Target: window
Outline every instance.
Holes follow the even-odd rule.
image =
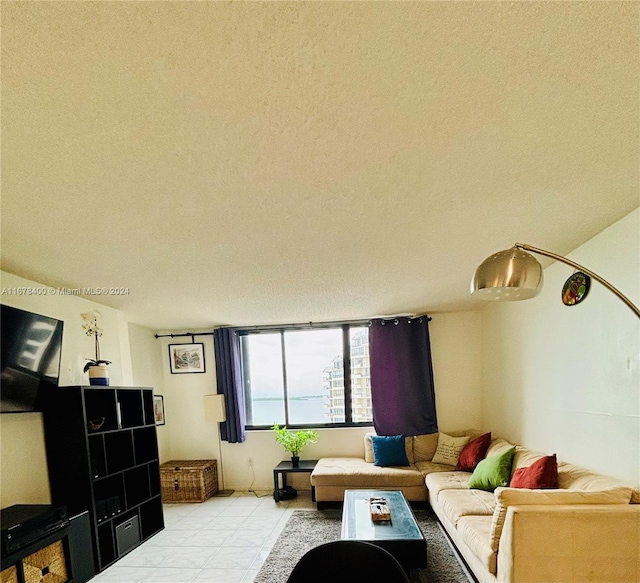
[[[242,331],[241,338],[247,428],[269,427],[276,423],[289,426],[323,426],[370,424],[372,419],[369,371],[368,326],[352,325],[326,326],[302,329],[290,328]]]

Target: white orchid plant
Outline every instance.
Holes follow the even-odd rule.
[[[103,333],[103,329],[98,324],[98,320],[101,316],[100,312],[96,310],[85,313],[81,313],[81,317],[83,321],[82,327],[87,336],[93,336],[95,340],[95,359],[85,359],[89,361],[85,365],[84,372],[88,371],[91,366],[98,366],[102,364],[108,365],[112,362],[110,361],[100,359],[100,353],[99,338]]]

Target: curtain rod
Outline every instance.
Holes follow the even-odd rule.
[[[236,328],[237,333],[246,333],[254,331],[263,331],[287,329],[301,329],[318,328],[335,327],[345,325],[368,325],[370,319],[366,319],[364,320],[334,321],[326,322],[315,322],[310,321],[305,323],[276,324],[270,325],[241,326]]]
[[[169,337],[173,338],[182,337],[186,337],[191,336],[189,337],[202,336],[212,336],[215,334],[212,332],[199,332],[195,333],[189,332],[184,333],[174,334],[162,334],[164,335],[155,334],[156,339],[160,338]]]
[[[379,319],[384,320],[396,320],[399,318],[407,318],[411,320],[426,317],[429,322],[433,319],[426,314],[417,315],[401,314],[402,315],[376,316],[370,318],[355,320],[320,322],[295,323],[289,324],[269,325],[241,326],[235,327],[238,334],[246,334],[250,332],[256,332],[287,329],[302,329],[317,328],[336,327],[345,325],[358,326],[369,326],[373,320]]]
[[[370,325],[371,321],[376,319],[387,320],[396,320],[399,318],[407,318],[411,320],[426,317],[428,322],[433,319],[426,314],[415,315],[405,314],[382,316],[376,316],[365,319],[340,321],[297,323],[272,325],[238,326],[220,326],[217,328],[234,328],[237,333],[246,333],[252,331],[262,331],[286,329],[301,329],[316,328],[333,327],[345,325],[361,326]],[[155,339],[167,337],[175,338],[180,337],[213,336],[214,332],[201,332],[197,333],[188,332],[176,334],[165,334],[163,335],[155,334]]]

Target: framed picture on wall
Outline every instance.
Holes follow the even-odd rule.
[[[170,369],[172,374],[201,373],[205,372],[204,343],[192,343],[190,344],[169,344]]]
[[[164,407],[163,395],[154,395],[153,399],[154,415],[156,425],[165,425]]]

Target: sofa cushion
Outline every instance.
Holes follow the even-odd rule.
[[[367,463],[374,463],[374,457],[372,441],[372,436],[377,434],[371,432],[367,432],[364,437],[364,442],[365,454],[364,458]]]
[[[496,507],[493,515],[490,540],[491,548],[497,551],[508,507],[519,505],[544,505],[597,504],[629,504],[633,488],[619,486],[610,490],[596,491],[583,491],[560,489],[542,490],[534,490],[511,488],[497,488],[495,492]]]
[[[464,516],[459,519],[457,526],[457,531],[469,548],[489,572],[495,575],[497,570],[497,552],[492,549],[490,543],[490,535],[492,519],[488,516]]]
[[[430,462],[435,454],[437,447],[439,433],[436,433],[414,436],[413,441],[413,447],[414,463],[423,462]]]
[[[405,435],[385,436],[374,435],[371,437],[374,455],[374,465],[382,467],[397,466],[408,466],[409,463],[405,448]]]
[[[370,463],[374,463],[374,455],[372,441],[372,436],[377,434],[374,432],[369,432],[364,435],[364,458],[366,462]],[[413,448],[413,437],[405,437],[405,449],[407,457],[410,463],[414,463]]]
[[[418,470],[422,473],[423,477],[433,473],[450,472],[454,471],[454,466],[443,464],[436,464],[432,462],[417,462],[415,465]]]
[[[432,460],[435,463],[451,465],[455,466],[457,463],[459,455],[461,451],[470,439],[468,436],[460,437],[454,437],[444,433],[439,433],[438,440],[438,445]]]
[[[517,446],[503,439],[499,438],[496,438],[492,440],[486,453],[486,457],[488,457],[503,453],[508,450]]]
[[[548,454],[537,452],[521,446],[516,446],[516,450],[513,461],[512,470],[512,475],[518,469],[531,466],[535,462]]]
[[[575,466],[569,463],[561,462],[558,465],[558,488],[585,491],[598,491],[614,489],[627,485],[617,479],[595,473],[587,469]]]
[[[394,487],[398,488],[424,485],[424,477],[414,465],[403,467],[379,467],[365,461],[361,458],[321,458],[318,462],[311,475],[311,483],[315,486],[341,486],[359,488]]]
[[[557,488],[558,476],[556,454],[543,457],[533,463],[530,466],[516,469],[512,476],[509,486],[513,488],[540,489],[544,489]]]
[[[466,444],[460,453],[455,469],[463,471],[468,471],[472,472],[478,464],[485,456],[488,448],[491,442],[491,433],[486,433],[473,439]]]
[[[511,469],[513,458],[515,451],[515,446],[503,452],[489,457],[480,462],[477,466],[469,479],[468,488],[475,488],[492,492],[498,487],[508,486],[511,478]]]
[[[438,495],[437,500],[442,512],[451,522],[455,527],[460,517],[469,515],[484,516],[493,516],[496,504],[495,497],[492,493],[480,490],[458,489],[451,489],[449,490],[441,490]]]
[[[413,463],[432,461],[437,449],[439,433],[435,432],[436,433],[418,435],[413,437],[413,451],[414,459],[409,461]],[[472,439],[483,433],[475,429],[468,429],[459,431],[447,431],[447,435],[451,437],[469,437]]]
[[[436,472],[427,474],[425,478],[425,483],[429,491],[437,496],[442,490],[457,489],[468,489],[467,483],[471,474],[467,472],[457,471],[449,471],[445,472]],[[420,463],[415,465],[420,469]]]

